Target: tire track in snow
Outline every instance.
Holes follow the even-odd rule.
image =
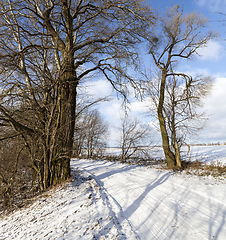
[[[125,211],[121,205],[121,212],[120,214],[125,218],[130,218],[130,213],[132,212],[133,217],[135,215],[137,221],[141,223],[143,230],[145,227],[147,232],[148,231],[149,238],[154,239],[156,236],[156,239],[160,239],[161,238],[157,237],[157,233],[162,233],[160,234],[163,240],[164,239],[168,239],[166,234],[162,231],[157,222],[152,221],[151,218],[146,218],[146,220],[150,220],[151,221],[146,222],[142,222],[140,219],[141,214],[143,217],[145,214],[146,213],[153,212],[153,210],[148,207],[150,206],[146,205],[145,205],[148,211],[144,211],[143,208],[140,208],[140,204],[135,204],[134,203],[134,201],[128,203],[132,202],[131,203],[131,205],[134,204],[134,205],[133,207],[128,207],[130,208],[126,210]],[[117,200],[119,198],[122,200],[119,202],[124,202],[125,200],[125,195],[121,197],[119,193],[117,196]],[[114,201],[117,202],[118,205],[120,205],[118,201],[114,198]],[[134,185],[133,188],[133,194],[136,190],[134,192]],[[127,204],[129,199],[127,197]],[[135,223],[131,220],[131,221],[133,224]],[[141,194],[140,194],[139,192],[140,197],[143,193]],[[137,210],[141,210],[139,211],[137,213]],[[119,180],[120,178],[116,179]],[[122,193],[124,193],[123,190]],[[144,203],[141,204],[144,205]],[[138,226],[134,227],[137,228],[137,227]]]
[[[153,222],[150,224],[151,228],[146,224],[144,223],[142,223],[143,227],[145,225],[148,230],[149,234],[149,236],[151,232],[152,238],[157,234],[155,233],[162,233],[160,234],[163,238],[161,239],[167,239],[167,236],[163,233],[165,232],[161,231],[160,227],[157,226],[158,223],[154,222]],[[119,212],[116,215],[120,217],[119,215],[121,215],[121,222],[125,219],[127,219],[127,220],[130,224],[131,225],[130,221],[128,221],[128,215],[126,214],[122,207],[116,199],[105,189],[105,190],[110,198],[113,200],[118,207]],[[125,200],[125,198],[121,198],[122,202],[126,201]],[[90,170],[87,170],[87,168],[84,168],[91,174],[92,174]],[[99,183],[101,185],[103,185],[103,183],[102,183],[96,179]],[[138,219],[139,218],[138,214],[135,213]],[[97,178],[97,176],[93,175],[94,178]],[[119,180],[120,180],[120,177],[116,179]],[[115,209],[116,211],[117,213],[117,209]],[[150,208],[150,212],[152,211]],[[119,182],[122,183],[122,181]],[[132,227],[133,229],[135,228],[133,227]],[[119,196],[118,194],[117,197]],[[123,220],[122,219],[123,217]]]
[[[152,177],[143,175],[140,170],[143,170],[139,167],[132,167],[106,162],[88,162],[86,161],[79,164],[84,168],[95,174],[97,179],[102,181],[108,193],[121,208],[121,213],[125,218],[130,216],[126,216],[126,212],[133,212],[133,216],[139,220],[139,206],[141,202],[145,210],[142,214],[146,214],[146,219],[143,223],[149,231],[162,237],[156,239],[169,239],[168,237],[164,237],[160,232],[170,231],[164,225],[165,223],[160,216],[164,219],[166,218],[175,219],[180,223],[180,229],[177,230],[177,226],[175,225],[170,239],[177,239],[176,234],[177,232],[181,231],[181,228],[188,232],[188,227],[190,232],[193,232],[193,238],[182,238],[185,239],[203,239],[203,234],[205,234],[205,239],[214,237],[214,231],[215,233],[216,240],[222,232],[226,235],[226,230],[223,226],[226,214],[219,214],[222,217],[217,217],[220,210],[225,211],[225,203],[217,199],[192,189],[188,186],[184,186],[175,182],[178,178],[173,181],[167,178],[162,184],[160,180],[157,184],[156,175]],[[155,180],[152,184],[157,186],[154,188],[150,186],[148,192],[146,188],[149,182],[143,180],[146,178],[151,182],[150,179]],[[121,188],[123,185],[127,185],[127,191],[125,194]],[[201,231],[201,233],[194,234],[196,227]],[[161,179],[162,173],[158,172],[157,176]],[[213,220],[217,223],[208,223],[209,220]],[[130,200],[131,194],[136,197]],[[204,226],[198,226],[204,221]],[[197,214],[199,218],[191,216]],[[118,192],[116,196],[112,194],[116,192]],[[134,225],[134,224],[129,217],[130,222]],[[117,172],[123,173],[123,175],[118,173]],[[137,198],[139,201],[135,202]],[[153,169],[156,173],[157,171]]]
[[[190,232],[194,232],[192,233],[193,239],[207,239],[202,234],[197,232],[195,228],[182,216],[181,216],[162,201],[168,196],[166,194],[162,194],[165,196],[160,200],[153,196],[148,190],[146,195],[145,192],[147,191],[140,192],[140,186],[132,182],[127,188],[127,189],[132,186],[133,194],[135,196],[140,196],[134,201],[130,201],[126,210],[122,211],[126,218],[130,217],[129,212],[135,214],[139,220],[139,214],[145,215],[145,220],[147,223],[142,222],[142,225],[145,224],[149,232],[152,236],[152,239],[168,239],[164,232],[167,232],[167,227],[163,227],[166,225],[166,216],[174,221],[176,214],[180,225],[180,231],[184,232],[188,232],[188,225],[191,229]],[[163,175],[163,176],[160,175],[159,179],[155,179],[147,188],[152,188],[154,184],[157,186],[163,182],[168,179],[168,176]],[[123,202],[126,198],[126,193],[122,191],[118,192],[117,199],[122,200],[117,202]],[[122,185],[125,179],[118,174],[117,179],[118,185]],[[158,218],[157,222],[150,217],[154,216],[148,216],[149,213],[156,216],[154,219]],[[177,226],[170,226],[173,228],[177,229]],[[145,211],[138,209],[140,208],[145,209]],[[136,202],[138,198],[141,201]],[[140,213],[135,213],[136,210]],[[175,225],[177,223],[171,222]],[[175,235],[175,231],[172,231]],[[149,206],[154,206],[152,208]],[[162,218],[158,216],[163,216]],[[127,177],[124,175],[125,178]],[[128,204],[128,199],[127,202]]]
[[[99,181],[98,180],[94,174],[93,174],[88,170],[83,168],[83,171],[86,171],[93,176],[93,177],[101,187],[103,196],[102,199],[104,199],[105,202],[107,198],[107,204],[110,210],[110,212],[116,222],[118,221],[118,225],[121,225],[124,220],[126,220],[129,224],[131,228],[135,234],[136,235],[136,239],[140,239],[141,238],[137,235],[136,230],[131,223],[124,215],[124,211],[122,207],[116,199],[108,192],[106,188],[104,188],[103,184]],[[156,229],[156,230],[161,231],[157,224],[153,222],[152,224],[152,228],[149,228],[144,222],[143,224],[148,228],[149,232],[153,232],[153,237],[155,234],[156,233],[152,231],[154,225]],[[164,237],[164,239],[167,239],[167,237],[163,232],[162,234]],[[139,219],[139,217],[135,212],[135,216],[136,214]],[[121,199],[124,201],[124,200],[122,197]],[[118,220],[117,219],[118,217]]]
[[[181,204],[184,204],[184,207],[187,212],[189,209],[193,209],[192,214],[187,214],[190,216],[196,214],[196,216],[198,211],[199,215],[198,222],[196,218],[190,219],[191,220],[193,225],[191,230],[192,233],[192,229],[194,230],[198,223],[200,226],[201,222],[203,222],[207,221],[210,216],[211,213],[216,213],[214,218],[218,217],[219,210],[219,206],[216,206],[212,204],[212,208],[211,209],[209,205],[205,202],[209,202],[209,198],[206,196],[207,199],[204,198],[200,199],[200,195],[196,192],[189,189],[183,188],[187,190],[186,194],[187,200],[186,204],[181,201]],[[162,188],[158,189],[160,198],[162,198],[157,200],[162,202],[160,203],[163,204],[163,200],[165,199],[160,196],[164,196],[168,191],[168,193],[172,200],[178,199],[178,195],[183,195],[184,192],[183,192],[181,188],[176,188],[175,191],[172,191],[172,186],[170,185],[174,182],[168,182],[168,180],[160,187]],[[206,237],[203,239],[206,239],[208,235],[210,235],[213,237],[217,235],[218,234],[211,234],[214,228],[217,228],[213,226],[210,229],[205,230],[203,227],[202,232],[206,232]],[[178,201],[177,200],[176,204],[172,204],[172,201],[167,201],[168,205],[164,204],[170,209],[173,208],[178,205]],[[176,214],[186,220],[187,224],[187,226],[191,226],[186,219],[182,216],[181,216],[181,212],[180,212]],[[119,173],[117,176],[118,181],[121,175]],[[209,214],[208,214],[206,214],[206,209],[209,209]],[[126,181],[123,178],[121,182],[122,182]],[[199,199],[199,202],[194,200]],[[195,193],[197,196],[193,197]],[[149,196],[153,198],[152,194]],[[166,200],[170,200],[167,197]],[[187,231],[186,226],[185,229],[183,229]],[[209,234],[208,234],[207,230],[209,230]],[[176,184],[178,185],[176,186],[182,186],[180,185]],[[191,193],[192,191],[193,195],[189,193]],[[222,221],[224,222],[224,217]],[[217,229],[214,231],[217,232]],[[126,172],[125,175],[127,174]],[[161,210],[160,213],[162,212]]]
[[[117,208],[121,210],[121,206],[117,203],[116,203],[114,199],[103,186],[99,183],[94,174],[93,174],[88,170],[83,168],[82,170],[92,176],[93,179],[99,187],[99,189],[98,190],[101,196],[101,198],[105,206],[106,205],[108,207],[110,216],[113,218],[114,223],[116,226],[121,236],[125,236],[119,239],[133,240],[136,239],[140,239],[133,228],[132,224],[126,219],[124,219],[123,223],[119,220],[116,212],[117,212]],[[127,233],[129,232],[124,233],[123,229],[123,225],[128,225],[131,232]],[[127,226],[124,228],[128,229],[128,227]]]

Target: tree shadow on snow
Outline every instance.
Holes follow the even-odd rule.
[[[127,220],[133,230],[135,230],[138,234],[142,233],[140,239],[216,239],[221,240],[225,239],[226,231],[226,206],[223,202],[218,200],[214,195],[214,186],[210,185],[208,192],[199,192],[198,188],[194,189],[188,185],[183,186],[182,183],[177,183],[175,179],[170,178],[173,172],[160,172],[152,178],[150,183],[144,183],[139,189],[139,184],[133,187],[133,181],[130,186],[121,184],[120,173],[129,178],[133,179],[133,170],[140,167],[133,165],[121,165],[120,168],[114,166],[115,163],[110,164],[105,162],[99,163],[91,162],[86,169],[91,173],[101,169],[100,175],[92,175],[102,188],[101,193],[102,198],[109,210],[120,232],[123,227],[123,221]],[[111,196],[104,187],[104,182],[109,178],[115,175],[122,187],[117,195]],[[130,188],[125,193],[132,193],[133,200],[130,199],[131,195],[123,195],[123,188]],[[139,221],[139,214],[143,214],[141,221]],[[143,212],[138,208],[142,205]],[[135,222],[131,222],[131,218],[135,219]],[[151,232],[153,238],[149,238]],[[127,239],[122,236],[122,239]],[[123,199],[120,198],[122,194]],[[115,204],[117,208],[113,207]],[[116,180],[112,178],[114,182]],[[128,204],[123,203],[128,202]]]

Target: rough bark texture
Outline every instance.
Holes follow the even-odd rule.
[[[176,166],[176,162],[175,157],[171,150],[170,149],[169,139],[167,131],[166,126],[165,120],[163,112],[164,108],[165,88],[167,71],[163,71],[162,74],[160,89],[160,93],[158,106],[157,110],[158,114],[158,117],[160,128],[162,139],[162,144],[168,168],[173,168]]]

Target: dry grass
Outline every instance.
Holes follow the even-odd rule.
[[[226,165],[218,161],[212,162],[209,164],[198,161],[192,162],[187,162],[183,161],[183,166],[182,170],[184,170],[186,174],[194,174],[200,176],[204,176],[221,177],[226,177]]]
[[[34,171],[31,166],[29,157],[25,150],[18,156],[18,152],[20,151],[21,147],[18,141],[11,141],[10,144],[1,142],[0,145],[0,187],[1,185],[0,192],[0,216],[7,213],[17,208],[19,208],[27,204],[26,199],[29,199],[39,194],[39,191],[37,177]]]

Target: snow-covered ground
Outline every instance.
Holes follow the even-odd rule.
[[[187,155],[186,154],[186,149],[184,149],[184,153],[186,159],[187,156],[189,160],[190,157],[190,160],[194,161],[197,160],[208,163],[216,162],[220,162],[224,164],[226,164],[226,145],[218,145],[214,146],[192,146],[191,149],[190,153]]]
[[[32,240],[37,239],[41,240],[46,239],[63,239],[67,240],[88,239],[135,239],[135,235],[131,228],[126,220],[123,223],[119,224],[117,218],[116,218],[108,199],[108,195],[86,171],[73,170],[73,181],[71,181],[62,186],[50,191],[39,198],[30,206],[14,213],[0,220],[0,239],[14,239],[23,240],[27,239]]]
[[[63,186],[54,189],[47,193],[49,195],[38,198],[31,206],[20,210],[0,220],[0,239],[89,239],[139,239],[144,240],[158,239],[162,240],[171,239],[187,239],[191,240],[202,239],[217,239],[222,240],[226,239],[226,180],[207,177],[190,176],[143,166],[128,165],[105,161],[83,160],[75,160],[71,163],[74,174],[74,180],[67,183]],[[200,147],[196,153],[190,153],[192,158],[204,157],[207,161],[220,159],[224,161],[226,154],[226,146],[215,146],[213,147]]]
[[[226,180],[218,182],[212,178],[188,177],[185,175],[180,175],[167,171],[158,171],[153,168],[142,167],[121,164],[104,161],[93,161],[81,160],[73,162],[73,166],[84,169],[94,176],[96,180],[108,194],[110,201],[118,206],[112,209],[121,223],[126,218],[139,239],[189,239],[193,240],[198,239],[226,239],[226,205],[225,201],[226,197]]]

